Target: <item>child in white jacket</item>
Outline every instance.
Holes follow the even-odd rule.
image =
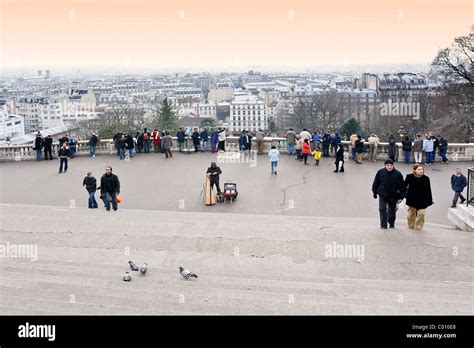
[[[271,173],[273,176],[273,174],[277,175],[277,166],[280,154],[278,150],[277,150],[275,146],[272,146],[270,152],[269,150],[268,156],[270,160],[271,164]]]

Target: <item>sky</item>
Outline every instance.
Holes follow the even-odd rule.
[[[360,64],[429,64],[439,49],[449,46],[455,37],[468,34],[474,21],[474,0],[0,0],[0,64],[3,69],[61,69],[65,68],[84,69],[97,68],[138,69],[185,69],[190,68],[217,69],[236,68],[245,66],[286,67],[308,67],[332,65],[349,67]]]

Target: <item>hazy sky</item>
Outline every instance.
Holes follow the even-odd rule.
[[[45,69],[103,67],[127,69],[166,68],[219,68],[255,65],[274,67],[310,67],[328,64],[334,65],[403,63],[418,64],[430,63],[439,48],[449,46],[455,36],[467,35],[474,20],[473,0],[1,0],[1,63],[4,68]]]

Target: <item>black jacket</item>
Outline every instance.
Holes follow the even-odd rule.
[[[364,141],[357,139],[355,142],[355,151],[356,153],[360,153],[364,152]]]
[[[193,132],[192,135],[193,144],[195,145],[199,145],[200,143],[200,136],[198,132],[196,131],[197,132]]]
[[[412,142],[409,140],[404,140],[403,139],[402,144],[403,151],[411,151],[412,146]]]
[[[213,183],[219,182],[219,175],[223,173],[222,172],[221,170],[218,166],[214,168],[210,167],[208,168],[206,173],[208,174],[212,174],[210,176],[210,182]]]
[[[127,136],[125,142],[126,142],[127,148],[128,149],[134,149],[134,142],[133,138],[130,134],[128,135]]]
[[[34,151],[35,150],[41,150],[43,145],[43,141],[42,137],[38,136],[35,139]]]
[[[51,150],[52,148],[53,138],[51,137],[45,137],[43,141],[43,145],[45,150]]]
[[[116,193],[120,192],[120,182],[117,175],[116,175],[112,173],[112,174],[109,175],[105,174],[101,177],[101,185],[100,183],[101,194],[103,194],[106,192],[116,192]]]
[[[96,135],[92,135],[89,141],[88,145],[92,146],[96,146],[98,142],[98,137]]]
[[[405,179],[406,193],[406,205],[418,209],[425,209],[433,204],[430,183],[430,179],[425,175],[418,178],[412,173],[407,175]]]
[[[85,185],[87,190],[89,193],[94,192],[96,191],[97,187],[96,178],[94,177],[90,177],[86,176],[83,181],[83,186]]]
[[[377,194],[382,197],[386,200],[391,201],[396,201],[402,198],[405,198],[406,194],[405,185],[402,174],[398,170],[394,169],[390,172],[383,168],[377,171],[377,173],[374,179],[372,187],[372,192]]]
[[[337,152],[336,153],[336,157],[335,162],[337,165],[339,161],[340,162],[344,163],[344,150],[341,146]]]
[[[61,147],[58,151],[58,156],[63,158],[67,158],[69,155],[69,150],[66,148]]]

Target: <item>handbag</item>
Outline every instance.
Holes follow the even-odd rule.
[[[122,202],[122,198],[121,198],[120,194],[116,194],[116,199],[117,203],[121,203]]]

